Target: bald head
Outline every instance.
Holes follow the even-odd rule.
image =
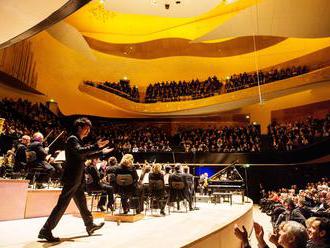
[[[21,139],[21,143],[26,144],[24,145],[29,145],[30,144],[30,140],[31,140],[30,136],[27,135],[23,135]]]

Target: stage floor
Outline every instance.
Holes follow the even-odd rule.
[[[88,237],[81,219],[70,215],[64,215],[58,226],[54,229],[53,234],[61,238],[61,242],[57,243],[47,243],[42,241],[38,241],[37,236],[39,231],[46,219],[45,217],[0,222],[0,247],[23,247],[27,248],[56,246],[57,247],[128,247],[158,247],[182,247],[217,230],[230,223],[241,216],[252,208],[252,202],[239,205],[240,197],[235,198],[232,206],[227,203],[218,204],[206,203],[196,203],[200,210],[185,213],[185,211],[172,213],[164,217],[153,217],[149,211],[144,219],[134,223],[122,223],[119,225],[113,222],[106,222],[104,227],[96,232],[93,236]],[[96,219],[95,222],[99,222],[103,219]]]

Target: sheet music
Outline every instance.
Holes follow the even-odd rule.
[[[56,158],[54,160],[55,163],[61,163],[65,161],[66,161],[65,153],[64,149],[63,151],[60,151]]]

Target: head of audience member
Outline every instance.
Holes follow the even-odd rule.
[[[308,234],[310,241],[317,243],[322,242],[329,244],[330,244],[330,222],[329,220],[325,218],[316,217],[312,218],[309,218],[306,222],[310,219],[308,226]]]
[[[183,168],[183,172],[188,174],[189,172],[189,166],[184,166]]]
[[[175,172],[181,172],[181,167],[182,169],[181,164],[177,163],[174,168]]]
[[[291,211],[295,208],[295,204],[292,198],[287,198],[286,200],[285,198],[284,204],[285,208],[289,211]]]
[[[73,132],[78,135],[80,139],[87,137],[90,132],[92,125],[91,121],[87,118],[83,117],[84,118],[80,118],[74,121],[73,128]]]
[[[142,168],[140,163],[136,162],[138,163],[135,163],[135,169],[137,170],[141,170],[141,168]]]
[[[120,164],[123,167],[128,168],[132,168],[134,160],[134,159],[133,155],[129,154],[125,154],[122,158]]]
[[[152,173],[157,174],[161,174],[162,173],[162,169],[160,164],[158,163],[157,163],[153,165],[152,168]]]
[[[144,173],[149,173],[151,170],[151,166],[147,163],[145,164],[144,164],[142,169]]]
[[[27,146],[30,144],[30,140],[31,140],[30,136],[26,135],[23,135],[21,139],[21,143]]]
[[[108,166],[112,167],[117,165],[118,162],[117,161],[116,157],[113,157],[113,156],[109,158],[108,161]]]
[[[287,221],[289,222],[284,222],[280,224],[279,229],[279,236],[278,243],[284,248],[302,248],[306,247],[308,236],[306,228],[301,224],[297,222],[293,221]]]
[[[172,169],[170,165],[166,165],[165,168],[165,173],[168,174],[170,173]]]
[[[33,141],[42,142],[43,142],[44,138],[43,134],[39,132],[37,132],[33,134]]]

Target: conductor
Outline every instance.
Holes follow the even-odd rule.
[[[84,163],[87,158],[96,157],[102,153],[105,154],[110,152],[114,149],[104,148],[109,142],[108,140],[98,140],[96,144],[92,145],[84,146],[82,141],[90,132],[92,124],[90,120],[86,118],[78,118],[73,125],[73,134],[67,138],[65,146],[66,164],[63,175],[63,188],[58,200],[57,204],[52,211],[46,222],[40,231],[38,237],[40,239],[45,239],[49,242],[57,242],[61,239],[52,235],[52,231],[57,225],[69,204],[72,198],[78,208],[84,222],[88,234],[91,235],[97,230],[101,228],[105,223],[95,224],[93,222],[93,218],[91,213],[88,209],[86,199],[84,192],[85,184],[84,167],[85,167]]]

